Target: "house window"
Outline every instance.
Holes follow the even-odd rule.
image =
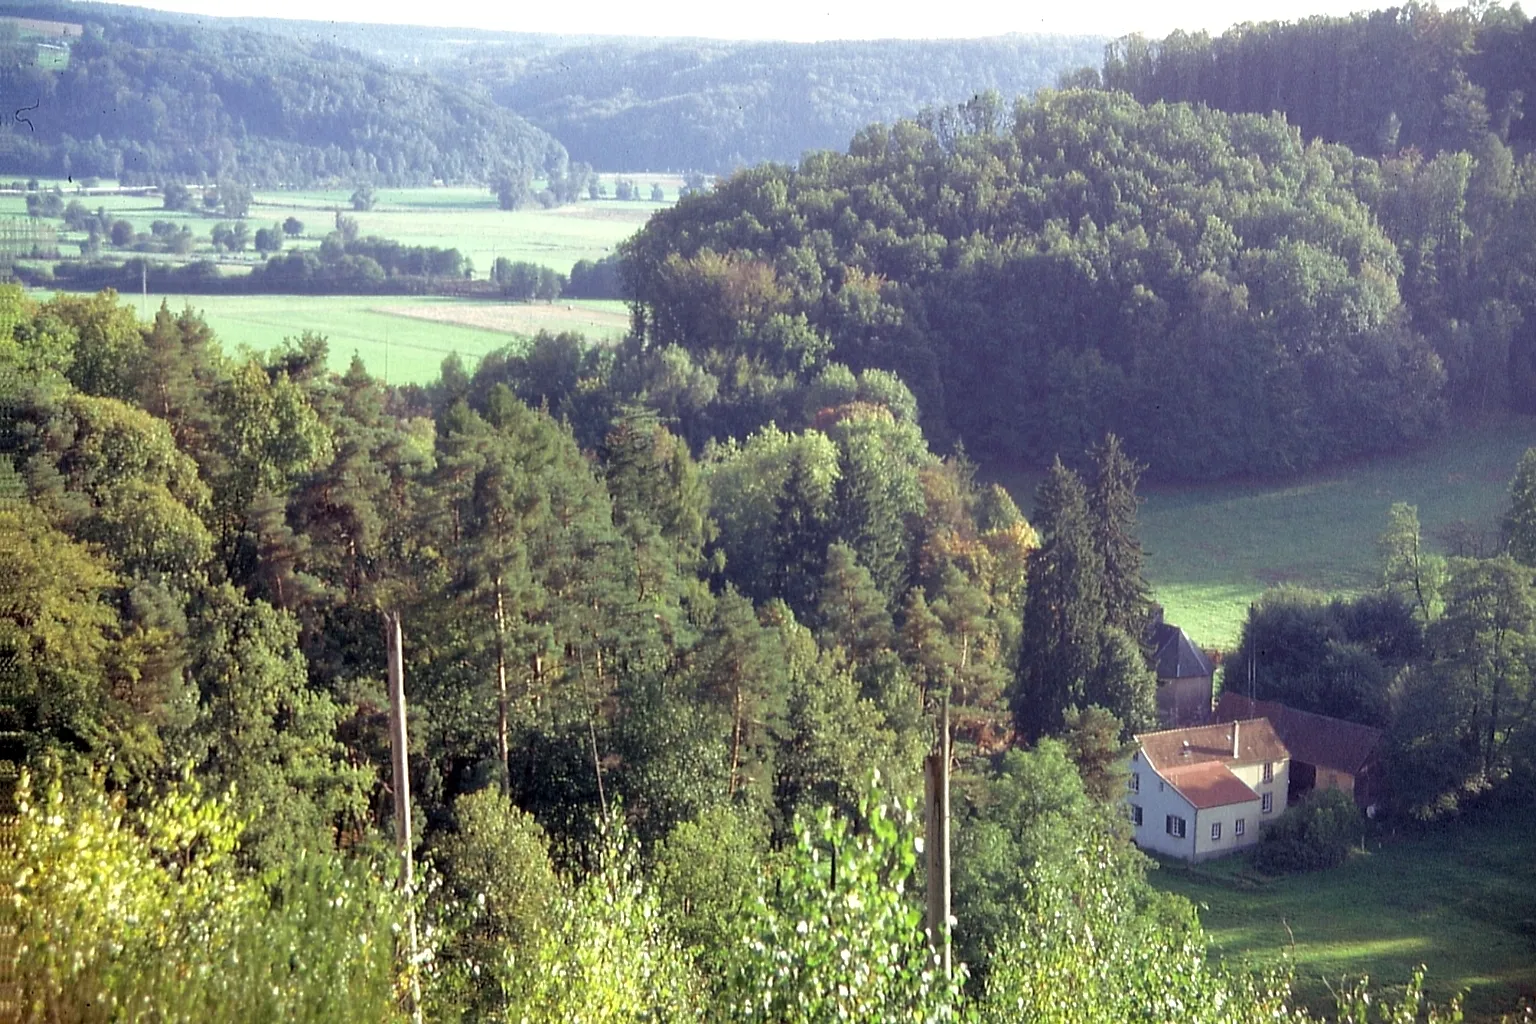
[[[1273,794],[1267,792],[1262,795],[1262,812],[1266,814],[1271,813],[1273,808]]]
[[[1134,826],[1139,827],[1143,824],[1143,811],[1140,805],[1132,803],[1128,805],[1129,809],[1129,817],[1131,822]]]
[[[1131,792],[1139,793],[1139,772],[1132,772],[1128,781],[1128,787]]]
[[[1241,837],[1245,834],[1246,828],[1246,822],[1245,818],[1237,818],[1234,823],[1234,837]]]
[[[1272,762],[1265,762],[1262,774],[1262,782],[1269,783],[1273,782],[1274,775]]]
[[[1210,832],[1210,837],[1212,841],[1218,841],[1221,839],[1222,831],[1222,825],[1220,822],[1216,822],[1211,825]]]
[[[1186,834],[1186,822],[1184,818],[1170,814],[1166,816],[1166,828],[1167,834],[1176,838],[1184,838]]]

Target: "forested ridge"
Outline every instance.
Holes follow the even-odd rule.
[[[594,39],[531,47],[517,40],[501,45],[475,45],[442,66],[446,75],[479,83],[500,103],[559,138],[576,158],[603,168],[700,170],[716,174],[768,160],[794,161],[810,150],[841,149],[856,131],[873,121],[894,121],[931,106],[950,106],[992,89],[1013,97],[1053,84],[1058,75],[1097,55],[1104,40],[1088,37],[1014,36],[980,40],[832,41],[813,44],[679,40]]]
[[[859,133],[845,153],[811,154],[796,167],[767,165],[745,171],[659,215],[627,245],[626,269],[650,345],[679,344],[713,366],[733,359],[791,374],[826,352],[852,366],[893,369],[913,388],[936,437],[961,437],[975,455],[1042,463],[1112,430],[1158,475],[1185,479],[1286,472],[1415,443],[1437,430],[1447,411],[1528,407],[1536,342],[1536,171],[1489,132],[1470,151],[1369,159],[1336,144],[1307,141],[1278,115],[1231,114],[1179,104],[1143,106],[1124,93],[1067,90],[1008,105],[995,96]]]
[[[1341,17],[1318,16],[1291,22],[1245,23],[1219,34],[1176,32],[1159,41],[1131,35],[1107,46],[1101,70],[1071,76],[1075,82],[1101,81],[1106,88],[1128,91],[1144,103],[1159,100],[1201,103],[1230,112],[1281,112],[1307,136],[1346,144],[1365,155],[1381,155],[1412,147],[1426,154],[1471,148],[1486,130],[1524,151],[1536,140],[1536,124],[1525,117],[1526,106],[1536,98],[1536,24],[1516,5],[1491,4],[1440,9],[1433,4],[1413,3]]]
[[[85,24],[85,34],[72,42],[66,68],[44,68],[30,61],[8,67],[0,83],[6,105],[29,110],[26,122],[9,119],[0,133],[0,164],[29,175],[115,178],[132,183],[229,180],[265,185],[368,181],[393,184],[428,184],[435,180],[485,182],[502,173],[537,175],[564,171],[566,156],[558,141],[508,111],[426,72],[397,67],[330,43],[219,26],[216,19],[172,20],[105,5],[6,5],[0,13]]]

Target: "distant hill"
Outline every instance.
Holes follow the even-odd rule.
[[[911,117],[924,107],[950,107],[989,89],[1009,99],[1055,83],[1060,72],[1101,61],[1105,40],[1094,37],[1012,36],[979,40],[834,42],[813,44],[720,42],[704,40],[576,39],[561,47],[545,39],[531,45],[525,36],[463,45],[448,66],[451,80],[474,82],[505,106],[560,138],[573,158],[607,169],[629,168],[722,171],[762,161],[797,161],[806,150],[843,149],[855,132],[872,122]]]
[[[9,59],[0,72],[0,109],[25,111],[0,126],[0,173],[117,177],[129,182],[232,178],[260,184],[369,180],[388,184],[488,180],[503,171],[536,175],[565,166],[566,151],[554,138],[478,93],[319,38],[256,31],[227,23],[100,4],[0,4],[0,15],[82,24],[84,33],[68,40],[68,60],[50,63],[1,38]]]

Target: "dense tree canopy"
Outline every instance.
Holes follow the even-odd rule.
[[[1027,94],[1053,83],[1060,72],[1094,58],[1103,41],[1090,37],[1025,36],[992,39],[840,41],[813,43],[608,39],[563,45],[539,38],[511,38],[473,47],[440,65],[450,78],[484,83],[497,101],[562,141],[575,158],[605,169],[692,169],[716,173],[767,160],[796,160],[806,151],[839,148],[866,123],[908,116],[927,106],[948,106],[992,89],[1007,95]]]
[[[29,64],[3,81],[5,103],[32,109],[32,128],[11,120],[0,135],[0,162],[37,174],[108,177],[137,182],[235,180],[271,185],[328,181],[415,184],[434,181],[484,181],[506,167],[538,174],[563,170],[567,156],[558,142],[506,110],[419,70],[395,67],[326,41],[292,39],[243,28],[225,29],[207,20],[183,23],[102,6],[79,12],[73,5],[25,8],[29,16],[88,23],[86,33],[71,45],[68,66],[61,71]]]

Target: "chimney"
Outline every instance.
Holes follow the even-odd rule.
[[[1240,726],[1240,722],[1234,722],[1232,734],[1232,752],[1231,756],[1236,760],[1240,755],[1239,735]]]

